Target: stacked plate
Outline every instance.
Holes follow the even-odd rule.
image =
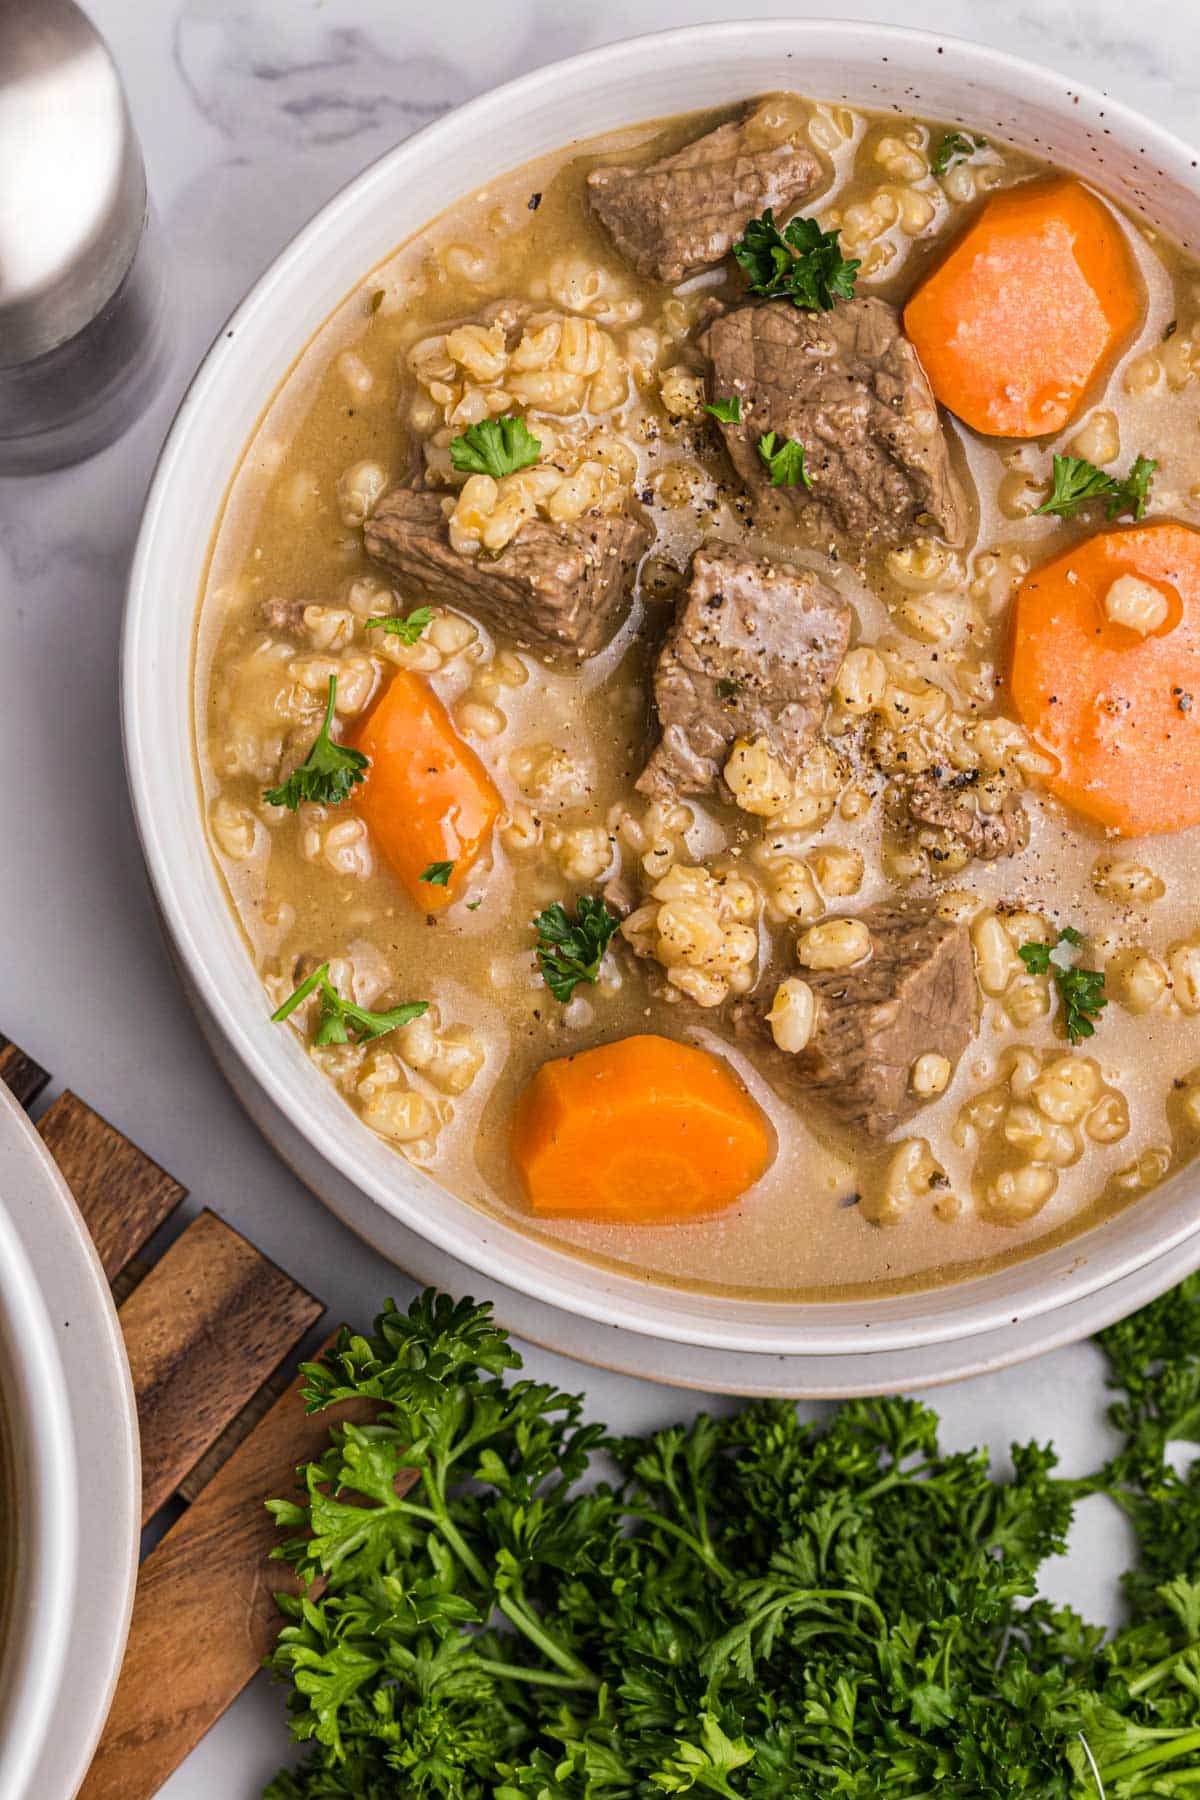
[[[66,1800],[81,1783],[106,1717],[122,1658],[134,1593],[140,1523],[140,1470],[134,1396],[113,1301],[91,1239],[63,1179],[27,1117],[0,1083],[0,1794],[7,1800]]]

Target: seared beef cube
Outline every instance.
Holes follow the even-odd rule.
[[[741,399],[741,422],[720,423],[731,462],[762,512],[809,520],[815,533],[836,533],[858,548],[874,542],[894,546],[924,528],[935,527],[953,544],[963,539],[967,516],[966,500],[950,464],[947,444],[935,400],[914,349],[902,333],[897,309],[877,298],[861,298],[815,313],[778,301],[742,305],[715,318],[699,342],[712,363],[712,396]],[[768,431],[801,444],[811,485],[772,488],[758,439]]]
[[[848,645],[851,612],[846,602],[812,572],[784,562],[750,557],[735,545],[714,543],[694,554],[690,583],[655,668],[655,697],[662,738],[636,785],[640,791],[664,800],[682,794],[723,793],[721,773],[735,739],[765,739],[773,755],[793,773],[818,735],[829,693]]]
[[[783,1052],[775,1044],[762,1006],[752,1001],[739,1008],[736,1025],[757,1047],[765,1074],[786,1098],[801,1103],[811,1094],[847,1127],[878,1140],[912,1116],[922,1103],[910,1085],[913,1063],[924,1053],[938,1053],[954,1064],[965,1051],[975,1029],[977,989],[969,938],[964,927],[941,920],[928,902],[884,902],[857,915],[871,932],[871,960],[842,971],[802,971],[817,997],[816,1023],[807,1047],[798,1053]]]
[[[749,221],[767,208],[786,210],[814,189],[821,177],[820,165],[810,150],[796,143],[768,141],[754,113],[718,127],[676,153],[645,166],[610,165],[594,168],[587,177],[589,200],[624,258],[641,274],[672,284],[724,260]]]
[[[585,516],[573,524],[557,526],[540,519],[528,520],[499,555],[463,555],[452,547],[440,496],[434,492],[401,486],[385,496],[363,530],[368,555],[428,597],[452,604],[521,645],[559,660],[580,661],[604,647],[619,627],[638,562],[649,541],[648,528],[625,512]]]
[[[1016,794],[1009,796],[999,811],[989,814],[978,810],[970,803],[969,788],[959,776],[942,783],[931,776],[921,776],[900,790],[897,801],[902,823],[921,832],[941,834],[949,843],[957,840],[970,856],[989,861],[1014,854],[1028,843],[1029,819]],[[936,841],[932,853],[937,860]]]

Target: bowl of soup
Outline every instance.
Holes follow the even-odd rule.
[[[811,1355],[934,1344],[1054,1311],[1160,1258],[1164,1285],[1195,1257],[1195,1149],[1200,1130],[1200,909],[1191,893],[1200,793],[1200,443],[1194,439],[1199,208],[1192,151],[1131,112],[998,53],[917,32],[806,20],[695,28],[606,47],[484,96],[400,146],[335,198],[261,279],[206,358],[169,438],[148,501],[129,588],[122,677],[127,757],[140,832],[169,935],[232,1056],[338,1174],[440,1250],[540,1301],[680,1343]]]

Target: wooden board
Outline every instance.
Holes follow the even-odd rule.
[[[106,1274],[111,1282],[185,1197],[187,1190],[107,1121],[68,1090],[50,1106],[37,1126],[75,1197],[99,1253]]]
[[[214,1214],[205,1210],[184,1230],[120,1309],[120,1318],[137,1398],[143,1473],[143,1523],[152,1518],[269,1375],[322,1314],[322,1305]]]
[[[157,1260],[145,1247],[185,1196],[183,1186],[74,1094],[66,1092],[44,1112],[38,1127],[74,1193],[113,1287],[132,1371],[141,1431],[144,1517],[149,1520],[174,1493],[192,1502],[141,1566],[129,1644],[112,1715],[82,1794],[93,1800],[148,1800],[248,1682],[270,1648],[280,1623],[272,1595],[290,1584],[289,1571],[267,1560],[276,1535],[264,1498],[295,1491],[295,1466],[323,1448],[331,1418],[306,1416],[297,1384],[281,1367],[320,1316],[322,1305],[215,1214],[202,1210]],[[46,1086],[47,1072],[0,1035],[0,1077],[26,1105]]]
[[[9,1087],[20,1104],[27,1106],[40,1094],[50,1079],[49,1074],[20,1048],[0,1034],[0,1081]]]
[[[142,1564],[126,1658],[105,1733],[78,1800],[148,1800],[249,1682],[274,1642],[280,1621],[272,1594],[295,1587],[288,1569],[267,1559],[279,1535],[263,1500],[297,1494],[295,1467],[323,1450],[331,1422],[365,1414],[342,1407],[320,1415],[306,1415],[297,1379]]]

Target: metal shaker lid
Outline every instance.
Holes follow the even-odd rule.
[[[146,220],[146,188],[143,167],[115,66],[103,40],[73,0],[0,0],[0,368],[26,363],[72,338],[102,311],[130,268]]]

